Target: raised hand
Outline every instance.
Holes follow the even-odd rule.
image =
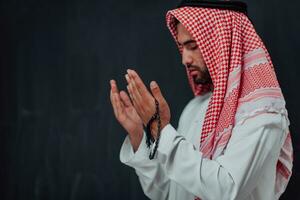
[[[134,150],[135,151],[137,150],[142,139],[143,135],[143,123],[132,104],[126,92],[124,91],[119,92],[117,86],[116,82],[112,79],[110,82],[111,87],[110,94],[110,98],[114,112],[115,117],[118,121],[128,133],[130,140]]]
[[[166,101],[161,92],[159,87],[156,82],[152,81],[150,85],[151,93],[150,93],[141,79],[137,73],[133,70],[127,70],[127,74],[125,76],[128,83],[127,88],[134,107],[141,118],[145,127],[149,121],[156,111],[154,98],[159,102],[159,106],[161,122],[161,129],[163,129],[170,121],[171,116],[169,107]],[[156,123],[154,123],[151,128],[153,129],[152,133],[154,138],[156,138],[157,132],[156,127],[157,129]]]

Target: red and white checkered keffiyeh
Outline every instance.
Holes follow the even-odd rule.
[[[206,113],[200,139],[201,143],[200,150],[206,158],[213,159],[222,154],[230,138],[233,127],[236,124],[241,123],[246,119],[265,112],[276,112],[284,114],[287,117],[284,98],[277,80],[269,54],[261,39],[257,34],[251,22],[245,14],[233,11],[210,8],[192,7],[182,7],[169,11],[166,16],[167,25],[177,43],[177,31],[175,22],[175,18],[186,28],[196,41],[199,47],[212,79],[214,87],[213,93]],[[278,198],[285,189],[291,175],[293,155],[292,154],[292,145],[289,130],[286,130],[287,137],[281,150],[280,157],[277,164],[276,187],[276,197]],[[187,73],[194,95],[202,95],[206,90],[207,86],[195,85],[191,76]],[[178,45],[180,52],[182,51]]]

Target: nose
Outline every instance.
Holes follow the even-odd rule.
[[[192,56],[190,55],[189,54],[183,47],[182,54],[182,64],[185,66],[190,66],[192,63]]]

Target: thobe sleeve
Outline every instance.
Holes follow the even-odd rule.
[[[121,162],[129,166],[134,168],[141,184],[143,190],[145,194],[151,199],[163,200],[168,198],[169,189],[170,185],[170,179],[166,176],[161,164],[156,161],[158,160],[149,160],[149,150],[146,144],[146,137],[144,132],[143,138],[137,150],[134,154],[128,135],[125,139],[121,148],[120,154],[120,158]]]
[[[228,200],[233,199],[244,199],[255,187],[259,178],[263,173],[264,170],[268,170],[267,166],[276,166],[277,158],[285,136],[285,131],[288,125],[285,116],[278,113],[264,113],[248,119],[233,128],[231,137],[224,154],[212,160],[204,158],[201,153],[169,124],[162,131],[157,156],[157,160],[165,170],[167,176],[181,186],[194,195],[206,200],[224,199]]]

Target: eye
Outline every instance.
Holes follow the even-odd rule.
[[[197,46],[196,42],[192,42],[194,43],[189,43],[187,46],[188,49],[190,50],[194,50],[198,48],[198,44]]]

